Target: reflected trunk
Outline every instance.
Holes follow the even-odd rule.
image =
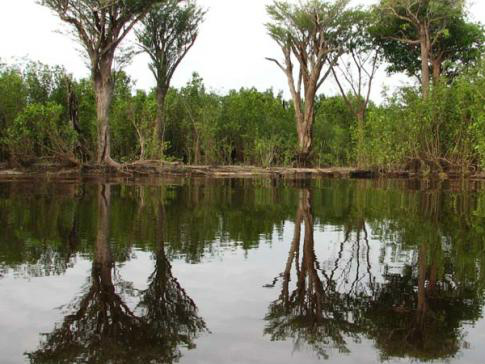
[[[267,323],[264,334],[270,335],[273,340],[286,340],[292,338],[296,345],[307,344],[315,350],[318,356],[324,358],[328,357],[327,350],[335,347],[343,352],[348,351],[344,337],[348,335],[352,336],[354,330],[352,321],[343,306],[348,305],[350,301],[345,301],[341,295],[335,291],[336,283],[330,280],[322,281],[320,274],[321,270],[315,253],[314,236],[314,224],[311,203],[311,193],[307,189],[299,191],[299,204],[295,220],[295,230],[288,257],[282,275],[282,286],[279,298],[271,304],[266,319]],[[295,271],[296,287],[291,291],[290,285],[293,266]],[[304,225],[303,243],[301,244],[301,224]],[[300,249],[303,253],[300,262]]]
[[[427,261],[427,250],[425,244],[421,244],[419,249],[418,268],[418,282],[417,291],[418,289],[417,298],[417,320],[418,324],[423,323],[427,310],[426,285]]]

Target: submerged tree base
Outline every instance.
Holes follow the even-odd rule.
[[[282,167],[264,168],[252,166],[209,166],[187,165],[176,162],[145,161],[123,164],[118,167],[104,165],[86,164],[74,167],[66,163],[43,162],[35,163],[27,167],[11,168],[6,164],[0,164],[0,180],[17,180],[37,178],[76,180],[80,178],[101,177],[165,177],[202,177],[225,178],[250,178],[255,177],[277,179],[314,178],[324,177],[331,178],[362,178],[366,179],[383,177],[388,178],[418,178],[451,179],[465,177],[469,179],[485,179],[485,173],[475,173],[464,176],[444,173],[425,175],[411,171],[380,172],[376,170],[353,167],[305,168]]]

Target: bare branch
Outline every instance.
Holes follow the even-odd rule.
[[[269,61],[274,62],[282,71],[286,73],[286,68],[285,68],[281,65],[279,61],[273,58],[270,58],[266,57],[265,59]]]

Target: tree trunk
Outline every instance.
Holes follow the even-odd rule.
[[[155,133],[162,147],[163,147],[166,127],[165,124],[165,103],[167,90],[158,86],[156,93],[157,93],[157,113],[156,118]]]
[[[313,99],[307,99],[305,103],[305,111],[304,115],[300,115],[296,117],[297,128],[298,138],[298,150],[296,158],[298,166],[303,167],[310,167],[312,164],[312,160],[313,132],[314,112]]]
[[[194,164],[196,165],[200,165],[201,161],[201,154],[200,143],[198,135],[197,134],[195,139],[194,154]]]
[[[113,97],[114,85],[112,77],[111,64],[113,62],[106,61],[104,67],[100,67],[94,74],[94,85],[96,97],[97,125],[98,134],[97,137],[97,160],[98,164],[104,164],[113,166],[118,168],[120,165],[111,159],[110,140],[109,115]]]
[[[140,161],[144,161],[145,159],[146,154],[145,149],[145,140],[141,132],[138,132],[140,148],[140,158],[139,156]]]
[[[432,62],[433,81],[434,84],[437,84],[439,81],[441,77],[442,71],[442,63],[441,59],[433,59]]]
[[[426,34],[426,30],[422,29],[420,33],[421,62],[421,66],[422,70],[421,74],[422,88],[423,97],[425,100],[429,98],[430,84],[430,79],[429,58],[430,48],[428,38]]]
[[[298,147],[297,162],[298,166],[303,167],[307,167],[311,166],[312,160],[311,162],[312,140],[312,133],[311,128],[304,124],[298,126]]]
[[[300,92],[296,90],[293,78],[293,68],[290,61],[287,59],[287,68],[285,72],[286,73],[295,110],[295,117],[298,140],[298,146],[296,158],[296,164],[301,167],[308,167],[312,165],[312,155],[313,133],[314,111],[315,97],[317,90],[317,84],[320,73],[315,71],[309,79],[304,79],[304,97],[305,99],[303,105]]]

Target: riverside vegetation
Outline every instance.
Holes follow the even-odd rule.
[[[483,56],[485,32],[481,24],[471,22],[463,1],[423,0],[382,0],[370,8],[352,8],[346,0],[309,0],[298,5],[277,1],[267,7],[271,21],[267,24],[268,33],[282,50],[281,60],[277,55],[267,58],[287,76],[291,99],[271,90],[242,89],[220,94],[209,90],[197,72],[181,89],[169,86],[174,72],[196,40],[206,11],[192,1],[134,1],[130,2],[82,1],[84,7],[76,7],[72,1],[47,0],[42,2],[73,28],[89,58],[92,77],[76,80],[61,66],[50,66],[31,61],[15,64],[0,63],[0,162],[9,167],[27,167],[40,160],[80,165],[89,163],[119,168],[122,164],[138,160],[179,161],[187,164],[279,166],[355,166],[382,171],[412,170],[424,174],[448,174],[467,175],[480,173],[485,166],[485,60]],[[138,51],[148,53],[157,86],[151,91],[137,90],[129,74],[113,65],[129,62],[133,53],[118,46],[134,28]],[[406,86],[384,96],[380,105],[369,99],[376,75],[381,68],[390,73],[402,72],[419,81],[419,86]],[[332,97],[325,92],[330,79],[337,83],[340,94]],[[89,19],[103,19],[93,23]]]

